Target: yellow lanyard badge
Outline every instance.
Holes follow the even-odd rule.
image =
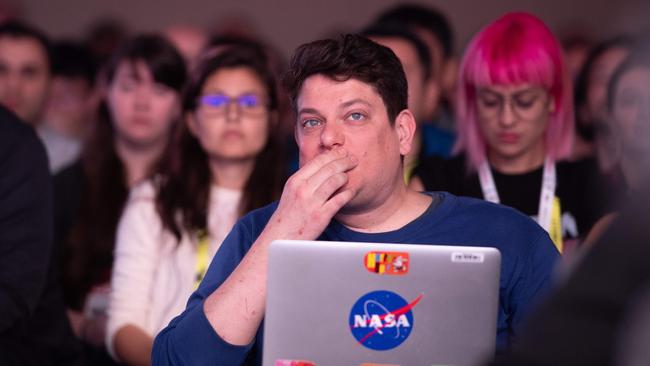
[[[197,258],[195,269],[194,289],[196,290],[200,284],[206,274],[209,263],[208,264],[209,254],[209,239],[208,235],[206,231],[203,230],[198,233]]]
[[[559,198],[555,196],[553,201],[553,205],[551,215],[551,223],[549,229],[549,233],[550,237],[554,243],[560,253],[563,253],[563,240],[562,236],[561,213],[561,206]]]

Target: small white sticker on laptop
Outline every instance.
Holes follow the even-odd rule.
[[[483,263],[484,261],[484,254],[482,253],[467,253],[455,252],[451,254],[451,261],[455,263]]]

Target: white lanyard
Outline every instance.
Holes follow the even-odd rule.
[[[538,224],[548,232],[551,225],[551,218],[556,186],[556,174],[555,161],[548,157],[544,161],[544,167],[537,219]],[[500,201],[498,193],[489,164],[486,159],[479,167],[478,173],[481,187],[484,198],[488,201],[496,203],[500,203]]]

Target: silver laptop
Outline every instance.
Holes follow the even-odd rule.
[[[273,241],[270,247],[268,286],[264,332],[263,366],[394,365],[478,365],[494,355],[501,256],[496,248],[449,246],[310,241]]]

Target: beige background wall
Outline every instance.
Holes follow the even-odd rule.
[[[259,34],[288,54],[299,44],[341,29],[354,30],[366,24],[382,9],[400,1],[394,0],[329,0],[325,1],[305,0],[135,0],[23,0],[18,2],[26,18],[54,36],[79,37],[97,17],[112,16],[122,19],[130,29],[138,31],[154,30],[174,22],[188,22],[211,27],[225,23],[224,18],[235,16],[245,18],[252,24]],[[541,17],[560,35],[570,29],[583,29],[597,37],[629,30],[640,30],[650,24],[650,0],[548,0],[544,1],[522,0],[417,0],[413,2],[435,5],[447,13],[454,26],[457,37],[457,47],[462,47],[479,28],[505,11],[516,10],[530,11]]]

